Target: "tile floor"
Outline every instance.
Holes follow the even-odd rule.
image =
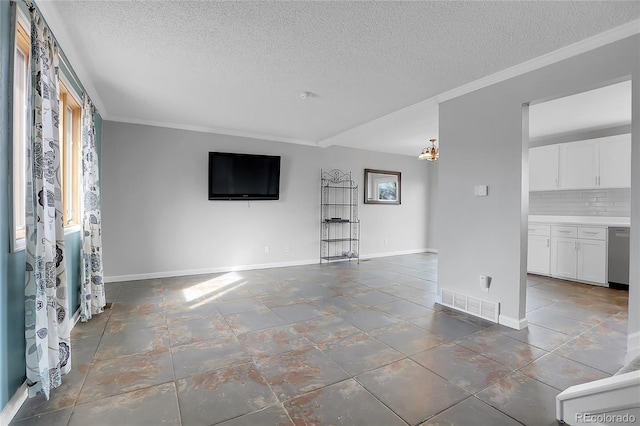
[[[48,402],[39,397],[26,401],[11,425],[309,425],[549,425],[555,422],[555,396],[563,389],[578,383],[610,376],[622,366],[626,346],[627,292],[531,276],[528,283],[528,330],[516,331],[435,305],[437,255],[418,254],[347,263],[339,263],[107,284],[107,290],[114,307],[87,323],[78,323],[72,333],[74,368]]]

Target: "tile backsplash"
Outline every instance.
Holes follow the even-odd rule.
[[[531,192],[529,198],[529,214],[534,215],[575,216],[592,216],[625,217],[630,216],[630,188],[624,189],[567,190]]]

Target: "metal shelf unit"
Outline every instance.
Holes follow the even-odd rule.
[[[344,172],[337,169],[327,171],[321,170],[321,225],[320,248],[320,263],[326,263],[339,260],[359,260],[360,223],[358,217],[358,202],[357,185],[352,179],[350,172]]]

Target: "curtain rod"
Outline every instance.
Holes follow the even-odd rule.
[[[80,81],[71,65],[68,60],[64,51],[60,46],[58,41],[46,20],[37,6],[32,0],[22,0],[29,10],[32,11],[33,10],[37,12],[39,16],[43,21],[49,30],[49,32],[58,46],[59,54],[59,58],[63,63],[68,72],[69,75],[75,84],[79,87],[82,92],[82,95],[88,97],[94,110],[96,109],[95,106],[83,84]],[[11,2],[15,2],[15,0],[11,0]]]
[[[33,9],[35,9],[35,7],[34,3],[30,0],[23,0],[23,1],[30,10]],[[11,0],[13,1],[15,0]]]

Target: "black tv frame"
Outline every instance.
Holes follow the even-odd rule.
[[[223,152],[213,152],[209,152],[208,171],[208,199],[214,201],[220,201],[263,200],[279,200],[280,186],[281,156],[275,155],[251,154]],[[270,179],[275,179],[277,183],[275,190],[268,194],[260,193],[213,193],[212,183],[213,183],[212,175],[214,171],[213,166],[213,159],[216,157],[225,157],[237,159],[244,161],[252,161],[275,162],[276,170],[271,172],[268,177]]]

